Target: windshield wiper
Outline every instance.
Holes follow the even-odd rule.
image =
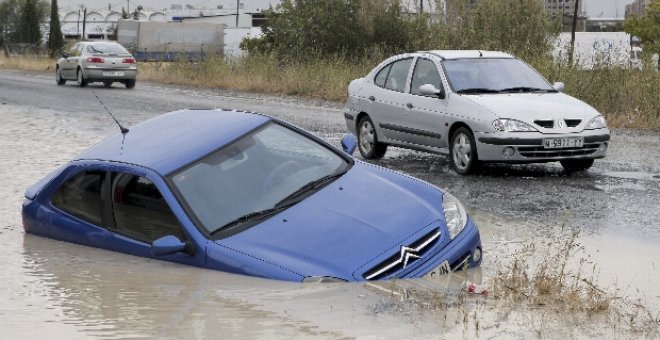
[[[500,93],[500,91],[498,90],[487,88],[465,88],[467,89],[463,89],[456,91],[456,93],[461,94],[469,94],[488,93]]]
[[[512,93],[523,92],[556,92],[556,90],[552,89],[544,89],[533,87],[513,87],[509,88],[502,89],[499,91],[505,93],[503,92],[509,93],[514,92]]]
[[[306,193],[313,190],[318,190],[335,179],[345,174],[348,171],[346,170],[328,175],[312,181],[302,186],[298,189],[283,199],[278,202],[274,207],[279,207],[283,205],[295,204],[297,201],[296,199]]]
[[[261,220],[287,208],[295,204],[294,202],[290,204],[282,205],[278,205],[272,208],[267,209],[259,211],[250,212],[226,224],[221,227],[216,229],[211,232],[211,235],[215,234],[221,231],[225,231],[232,228],[237,226],[249,222],[253,222]]]

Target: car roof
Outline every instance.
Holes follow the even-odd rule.
[[[436,55],[444,59],[452,59],[475,58],[514,58],[513,56],[507,53],[498,51],[472,50],[432,50],[428,51],[421,51],[417,53],[428,53]]]
[[[96,160],[128,163],[152,169],[162,175],[166,175],[218,149],[271,120],[273,118],[262,114],[238,111],[218,110],[183,110],[164,114],[130,127],[126,134],[118,133],[102,141],[79,155],[75,160]]]

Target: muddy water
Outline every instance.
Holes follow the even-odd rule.
[[[466,279],[487,285],[499,261],[506,261],[522,244],[543,239],[552,232],[544,219],[532,219],[519,209],[520,216],[479,209],[478,201],[463,193],[457,195],[465,200],[480,228],[486,252],[482,268],[468,272],[467,278],[455,275],[433,282],[414,280],[393,283],[306,285],[251,278],[156,261],[25,235],[21,227],[20,206],[25,188],[76,154],[117,129],[107,117],[7,105],[0,105],[0,257],[3,267],[0,273],[0,337],[9,339],[46,337],[52,339],[95,338],[214,338],[231,339],[256,338],[279,339],[301,338],[320,339],[354,338],[367,339],[396,338],[530,338],[545,334],[554,337],[625,337],[629,334],[618,327],[613,331],[608,318],[593,318],[589,323],[573,324],[574,321],[549,318],[543,309],[503,312],[489,297],[461,295],[460,291]],[[657,234],[658,226],[641,225],[648,220],[630,218],[637,223],[632,226],[594,228],[579,238],[590,262],[600,268],[596,283],[622,297],[642,301],[652,313],[660,313],[660,253]],[[605,190],[616,192],[616,185],[624,186],[631,199],[636,199],[634,185],[620,180],[634,172],[611,165],[594,172],[612,183]],[[425,175],[426,171],[400,167],[405,171],[424,177],[456,192],[462,189],[459,181]],[[632,216],[638,212],[618,211],[615,203],[608,218]],[[396,166],[396,157],[419,157],[395,152],[390,161]],[[393,287],[407,287],[404,295]],[[533,261],[544,261],[542,253]],[[643,238],[646,229],[654,234]]]

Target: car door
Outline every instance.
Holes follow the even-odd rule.
[[[442,77],[437,65],[432,59],[424,57],[420,57],[416,59],[411,78],[411,84],[409,93],[405,105],[406,106],[405,119],[401,124],[409,135],[409,141],[414,144],[436,148],[442,148],[447,147],[447,137],[448,129],[446,116],[447,108],[447,100],[434,95],[422,94],[420,87],[426,84],[430,84],[445,94]]]
[[[112,171],[109,180],[109,188],[110,198],[106,208],[110,211],[111,226],[110,230],[113,234],[112,248],[115,250],[135,255],[160,259],[192,265],[201,266],[205,264],[205,254],[206,239],[200,236],[198,231],[187,218],[162,179],[158,176],[154,176],[146,172],[124,169],[120,171]],[[170,235],[187,244],[186,251],[164,256],[156,257],[151,254],[151,243],[156,240]]]
[[[76,79],[76,71],[80,58],[80,52],[81,44],[79,43],[73,46],[68,52],[68,57],[63,60],[60,65],[62,77],[66,79]]]
[[[399,127],[407,109],[405,105],[407,98],[408,83],[413,57],[400,59],[385,66],[377,73],[374,79],[374,91],[367,98],[371,103],[370,108],[368,111],[378,131],[382,141],[389,142],[405,141],[406,136]]]

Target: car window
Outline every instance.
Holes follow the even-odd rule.
[[[550,91],[554,90],[550,84],[537,72],[525,63],[517,59],[509,58],[468,58],[466,59],[445,60],[443,63],[447,78],[453,90],[457,92],[475,89],[487,89],[495,91],[512,88],[528,88],[545,90]]]
[[[400,92],[404,92],[409,71],[412,62],[412,58],[401,60],[393,63],[387,79],[385,84],[385,88]]]
[[[129,52],[123,47],[121,45],[108,43],[98,43],[96,44],[92,44],[88,45],[86,49],[88,53],[97,54],[128,54]]]
[[[421,95],[420,87],[425,84],[430,84],[434,86],[439,89],[443,88],[440,75],[436,66],[434,62],[428,59],[423,58],[419,58],[415,66],[412,77],[411,84],[411,93],[417,95]]]
[[[71,56],[79,56],[80,54],[79,47],[78,43],[77,45],[75,45],[69,50],[68,55]]]
[[[105,172],[99,171],[85,171],[75,175],[66,181],[55,193],[51,199],[54,206],[70,214],[88,222],[98,225],[102,224],[102,205],[100,193],[102,184],[105,176]]]
[[[173,235],[182,240],[186,239],[177,220],[157,187],[147,178],[124,173],[113,173],[112,184],[112,204],[116,231],[127,236],[149,243],[164,236]]]
[[[388,64],[388,65],[382,68],[378,73],[374,79],[374,83],[378,86],[383,87],[385,87],[385,83],[388,75],[392,66],[392,64]]]

